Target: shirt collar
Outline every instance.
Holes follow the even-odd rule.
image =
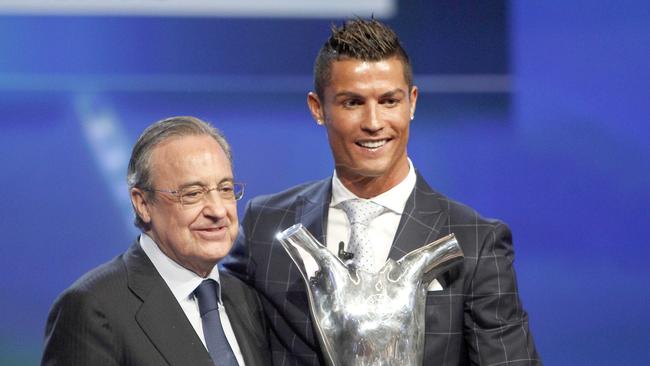
[[[371,201],[385,207],[397,214],[402,214],[407,201],[416,184],[416,176],[413,164],[410,159],[407,159],[409,164],[409,170],[406,177],[399,183],[387,191],[369,199]],[[332,197],[330,207],[335,207],[341,202],[352,199],[358,199],[360,198],[345,187],[338,177],[335,169],[333,174],[332,185]]]
[[[212,279],[219,283],[219,273],[216,265],[208,276],[204,278],[180,265],[163,253],[153,239],[146,234],[142,233],[139,240],[140,246],[151,261],[156,269],[168,286],[176,299],[179,303],[191,296],[198,285],[205,279]],[[221,303],[221,286],[219,286],[219,300]]]

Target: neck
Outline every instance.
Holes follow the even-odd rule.
[[[364,176],[349,174],[347,174],[337,167],[337,175],[342,184],[349,190],[357,196],[361,198],[368,199],[379,195],[393,188],[405,179],[409,171],[409,164],[406,160],[402,167],[390,171],[383,175],[377,176]]]
[[[202,262],[195,262],[183,260],[176,252],[166,246],[158,244],[161,242],[153,231],[149,230],[144,232],[151,238],[162,253],[170,259],[186,269],[193,272],[199,276],[206,279],[216,265],[216,263]]]

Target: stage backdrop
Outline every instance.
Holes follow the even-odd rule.
[[[519,2],[331,1],[240,1],[233,5],[217,5],[212,1],[0,1],[0,186],[2,190],[0,224],[0,365],[38,364],[46,315],[54,298],[84,272],[124,251],[136,237],[124,176],[131,146],[147,124],[171,115],[196,115],[223,129],[233,146],[237,179],[247,183],[246,197],[240,204],[240,214],[248,198],[332,174],[332,163],[324,131],[311,120],[304,101],[311,86],[311,64],[332,23],[352,15],[375,15],[395,27],[411,56],[420,96],[408,151],[414,163],[436,189],[479,210],[483,215],[504,219],[513,229],[520,289],[539,350],[547,365],[641,365],[650,362],[647,338],[650,333],[648,280],[650,180],[648,64],[650,5],[646,2]]]

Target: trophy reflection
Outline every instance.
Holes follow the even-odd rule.
[[[463,260],[463,254],[453,233],[407,254],[397,261],[388,259],[378,274],[357,269],[353,263],[347,266],[334,254],[321,244],[299,223],[278,234],[277,238],[297,266],[307,286],[311,314],[326,361],[331,366],[421,365],[424,345],[424,313],[427,288],[435,278]],[[311,257],[319,267],[318,271],[310,278],[303,259],[304,254]]]

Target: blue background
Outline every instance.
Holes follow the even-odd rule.
[[[504,219],[513,229],[520,289],[538,347],[546,365],[641,365],[650,363],[649,270],[650,143],[649,110],[650,3],[641,1],[449,2],[400,1],[396,16],[387,20],[400,35],[411,56],[421,94],[411,132],[409,155],[434,188],[479,210],[484,215]],[[311,65],[332,20],[289,18],[208,18],[0,15],[0,213],[0,365],[37,364],[40,355],[46,314],[55,296],[86,271],[124,251],[135,237],[124,178],[130,148],[145,126],[166,116],[190,114],[209,120],[224,131],[234,147],[236,176],[247,184],[247,198],[332,174],[332,162],[324,131],[311,120],[304,101],[311,86]],[[482,88],[481,77],[492,81]]]

